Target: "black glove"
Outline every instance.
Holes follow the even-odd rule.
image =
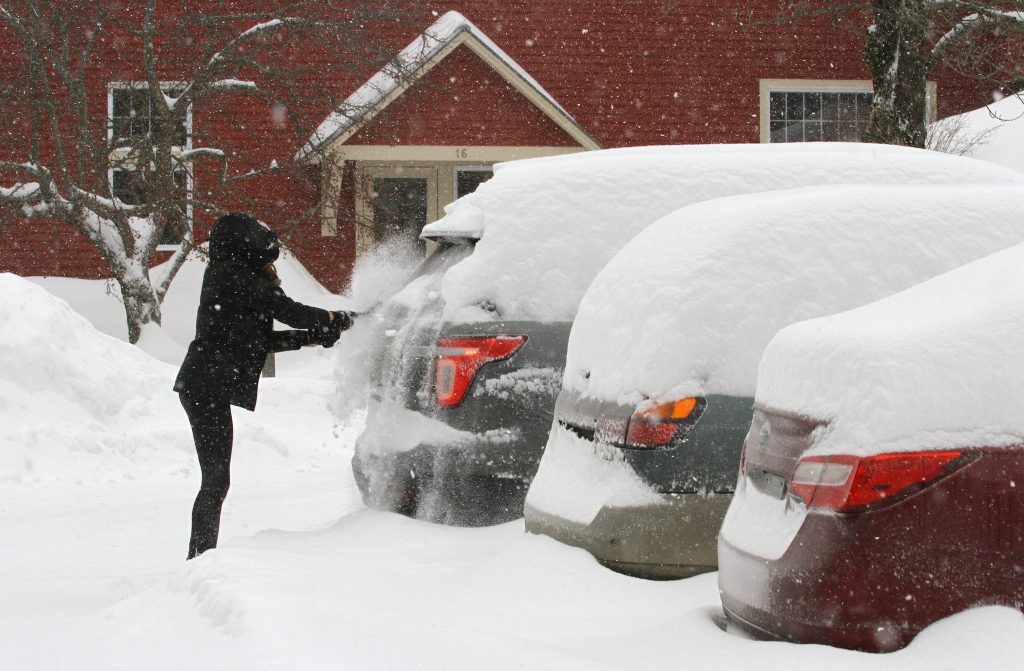
[[[329,324],[325,324],[310,331],[310,336],[311,344],[317,344],[323,347],[328,348],[332,347],[338,340],[340,336],[340,331],[335,328],[333,322]]]
[[[352,327],[356,313],[345,311],[332,311],[333,319],[330,325],[339,333],[347,330]]]

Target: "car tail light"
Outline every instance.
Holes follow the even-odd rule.
[[[811,507],[844,512],[852,512],[903,498],[930,485],[969,462],[960,451],[928,452],[884,454],[861,458],[847,455],[813,456],[801,458],[789,483],[789,490]]]
[[[700,417],[706,405],[705,398],[690,397],[676,401],[636,410],[629,421],[625,442],[627,447],[642,449],[650,449],[664,446],[679,435],[684,436]]]
[[[489,336],[449,338],[439,339],[435,367],[435,397],[438,404],[443,407],[451,407],[459,405],[480,367],[487,363],[508,358],[526,342],[527,336],[500,336]]]

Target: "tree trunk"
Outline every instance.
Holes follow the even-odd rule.
[[[866,141],[917,147],[925,147],[927,135],[927,29],[931,13],[927,0],[873,0],[874,25],[868,31],[865,53],[865,58],[871,71],[874,91],[873,103],[865,138]]]
[[[123,277],[116,278],[120,287],[125,309],[129,340],[133,344],[138,342],[144,325],[151,322],[159,325],[161,321],[160,305],[153,287],[145,272],[140,277],[136,272]]]

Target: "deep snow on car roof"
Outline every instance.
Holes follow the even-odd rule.
[[[1006,214],[1024,209],[1024,188],[1018,185],[913,186],[860,186],[816,187],[739,196],[696,204],[665,217],[632,240],[598,275],[584,297],[570,337],[564,386],[598,398],[633,404],[645,397],[668,400],[694,395],[720,394],[754,396],[758,359],[772,336],[785,325],[862,305],[1024,240],[1024,220]]]
[[[971,183],[1024,180],[1024,175],[976,160],[902,147],[858,144],[820,143],[795,145],[712,145],[614,149],[499,164],[494,178],[446,208],[446,216],[424,228],[423,237],[480,237],[474,253],[447,272],[442,287],[446,318],[454,322],[498,318],[546,321],[571,321],[592,278],[624,244],[657,219],[687,204],[728,195],[818,184],[859,183]],[[486,311],[475,308],[482,303],[494,308]]]
[[[859,309],[795,324],[781,331],[770,343],[761,362],[756,398],[759,403],[831,421],[812,449],[813,453],[871,454],[894,451],[989,446],[1024,445],[1024,395],[1020,394],[1024,371],[1024,245],[1016,245]]]

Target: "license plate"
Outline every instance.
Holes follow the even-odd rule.
[[[786,480],[782,477],[776,474],[770,473],[758,468],[747,467],[747,475],[751,480],[758,490],[767,495],[780,500],[785,497],[787,490]]]

